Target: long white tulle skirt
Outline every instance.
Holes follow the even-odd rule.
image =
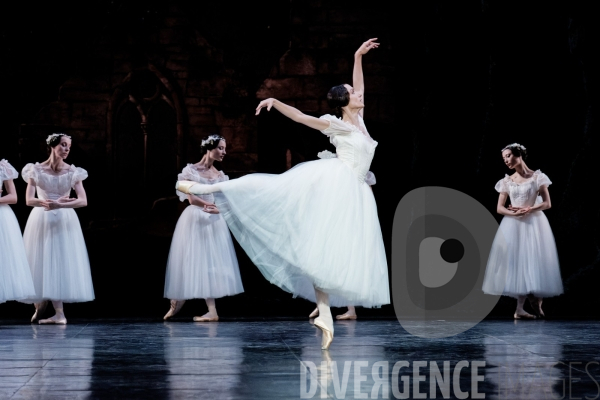
[[[514,297],[525,295],[530,293],[538,297],[550,297],[559,295],[563,293],[563,288],[559,265],[559,261],[554,237],[546,216],[542,211],[537,211],[529,215],[521,218],[506,215],[502,220],[491,250],[482,287],[484,293]]]
[[[184,211],[178,221],[173,237],[167,265],[164,294],[167,299],[181,300],[197,298],[218,298],[244,292],[232,239],[226,223],[220,214],[210,214],[205,212],[199,207],[190,204]]]
[[[215,199],[230,229],[242,247],[268,281],[295,295],[315,302],[314,286],[330,295],[330,306],[351,306],[377,307],[390,303],[387,263],[375,200],[370,187],[339,159],[333,158],[302,163],[280,175],[270,174],[252,174],[217,184],[221,192],[215,194]]]
[[[42,300],[59,300],[67,303],[90,301],[94,299],[94,293],[87,250],[78,217],[73,209],[61,209],[50,211],[45,211],[39,207],[35,207],[31,212],[26,225],[23,239],[35,287],[36,296],[21,301],[27,303],[38,302]]]
[[[35,296],[35,291],[29,266],[27,259],[20,227],[14,213],[9,205],[3,204],[0,207],[0,303],[10,300],[20,300],[29,297]]]

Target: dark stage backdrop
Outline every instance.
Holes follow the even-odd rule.
[[[74,137],[70,162],[88,170],[89,207],[77,210],[88,246],[96,295],[95,302],[66,305],[68,317],[162,317],[169,307],[163,296],[164,273],[173,229],[184,206],[176,200],[173,187],[177,174],[186,163],[199,161],[199,142],[206,133],[222,133],[228,140],[228,154],[220,167],[233,178],[252,172],[280,173],[300,162],[316,159],[317,152],[333,148],[322,134],[293,124],[273,111],[254,118],[254,109],[261,98],[276,97],[312,115],[327,113],[324,97],[330,86],[351,81],[352,53],[364,40],[377,36],[382,46],[365,57],[366,104],[365,120],[372,136],[379,142],[372,168],[377,178],[374,192],[389,259],[393,214],[402,196],[414,188],[431,185],[455,188],[477,199],[497,217],[495,183],[508,172],[501,161],[500,148],[517,141],[529,149],[528,165],[549,175],[552,208],[546,212],[557,242],[566,294],[546,301],[547,316],[598,316],[600,308],[596,286],[600,276],[600,204],[594,194],[600,171],[597,155],[600,151],[596,121],[598,103],[597,26],[587,2],[507,1],[406,1],[391,6],[388,1],[315,1],[207,2],[94,0],[77,5],[16,3],[1,17],[0,70],[4,78],[0,154],[20,170],[27,163],[45,160],[44,136],[61,129]],[[216,301],[221,317],[306,316],[314,306],[267,283],[236,243],[245,293]],[[0,306],[0,318],[30,318],[33,307],[12,302]],[[25,184],[20,177],[16,183],[20,199],[13,208],[23,228],[30,211],[23,201]],[[179,315],[189,317],[206,312],[203,300],[190,301]],[[503,298],[491,315],[512,316],[515,300]],[[357,310],[360,316],[394,316],[392,305],[372,310]]]

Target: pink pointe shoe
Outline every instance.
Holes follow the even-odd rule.
[[[170,309],[167,313],[162,319],[167,320],[175,315],[180,311],[182,307],[185,302],[185,300],[170,300]]]
[[[35,308],[36,310],[34,314],[31,319],[31,323],[37,322],[41,317],[46,309],[48,302],[49,301],[43,301],[39,303],[34,303]]]
[[[312,311],[309,315],[309,319],[315,318],[318,317],[319,313],[318,307],[316,308],[314,308],[316,309]]]

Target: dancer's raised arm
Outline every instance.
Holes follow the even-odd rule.
[[[364,82],[362,64],[362,56],[368,53],[369,50],[379,47],[379,43],[376,43],[377,38],[373,38],[364,42],[355,53],[354,59],[353,78],[353,86],[354,90],[359,96],[364,105]],[[364,115],[364,108],[358,111],[362,118]]]
[[[268,112],[273,107],[285,116],[296,122],[303,124],[311,128],[319,130],[324,130],[328,128],[330,124],[330,122],[326,120],[310,116],[303,113],[294,107],[287,105],[276,99],[272,98],[269,98],[260,102],[256,109],[256,115],[259,115],[261,109],[266,107]]]

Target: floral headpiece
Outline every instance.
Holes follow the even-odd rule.
[[[506,146],[501,150],[503,150],[511,148],[516,148],[520,150],[526,150],[525,146],[522,145],[518,143],[513,143]]]
[[[46,142],[49,146],[50,144],[55,138],[63,136],[69,139],[71,139],[71,137],[63,133],[53,133],[47,137]]]
[[[201,145],[203,147],[204,147],[208,144],[213,145],[215,140],[225,140],[220,135],[214,134],[209,136],[208,137],[208,138],[204,140],[202,140]]]

